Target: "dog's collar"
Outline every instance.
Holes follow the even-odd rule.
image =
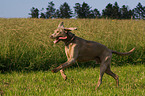
[[[74,33],[73,35],[69,41],[65,42],[65,45],[69,45],[75,38],[75,37]]]

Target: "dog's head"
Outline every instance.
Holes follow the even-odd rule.
[[[72,31],[73,30],[77,30],[77,28],[65,28],[63,24],[63,22],[61,22],[58,26],[58,27],[55,31],[54,29],[54,33],[50,36],[50,38],[55,39],[54,43],[57,43],[61,40],[66,40],[68,37],[68,32]]]

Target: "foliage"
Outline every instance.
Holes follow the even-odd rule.
[[[114,18],[119,19],[121,15],[119,6],[117,2],[116,1],[113,7],[113,18],[116,19]]]
[[[40,18],[46,18],[45,14],[43,13],[42,12]]]
[[[48,8],[46,8],[47,12],[46,10],[46,16],[44,17],[49,18],[53,18],[55,13],[55,9],[56,10],[54,7],[55,3],[54,5],[53,1],[52,1],[48,3]],[[41,14],[42,16],[44,15],[42,14]]]
[[[99,13],[98,9],[96,9],[92,10],[91,7],[86,3],[84,1],[82,5],[78,3],[76,3],[74,7],[75,11],[76,15],[77,13],[77,18],[94,18],[98,17],[99,18],[100,17],[100,13]]]
[[[143,19],[145,19],[145,6],[142,6],[141,3],[137,3],[139,4],[136,6],[137,7],[133,9],[134,15],[133,13],[134,18]]]
[[[51,19],[47,20],[43,19],[2,19],[1,17],[0,22],[0,69],[1,71],[22,70],[47,70],[57,66],[66,61],[66,58],[64,50],[64,44],[61,42],[57,44],[58,45],[53,44],[53,40],[49,38],[49,37],[57,27],[60,22],[63,21],[65,26],[68,27],[78,27],[78,31],[72,31],[78,36],[85,39],[95,41],[105,45],[109,48],[120,52],[124,52],[128,51],[134,47],[136,47],[136,49],[134,53],[129,56],[122,57],[115,55],[113,55],[112,62],[113,65],[122,65],[125,63],[129,62],[132,64],[136,64],[137,62],[142,63],[143,63],[145,59],[144,54],[145,42],[144,37],[145,28],[144,30],[145,21],[143,20],[136,21],[134,20],[115,20],[93,19]],[[88,63],[95,64],[94,62],[88,62],[86,63],[81,63],[80,66],[87,65]]]
[[[142,6],[141,3],[137,3],[139,4],[132,10],[127,7],[129,6],[123,5],[121,9],[116,1],[114,4],[114,5],[110,3],[105,7],[106,8],[102,10],[102,14],[100,14],[99,10],[97,8],[93,9],[86,3],[84,1],[83,4],[77,3],[76,2],[74,8],[75,12],[74,14],[71,8],[70,10],[70,7],[67,2],[64,2],[64,4],[60,5],[59,9],[55,9],[54,6],[56,5],[52,2],[54,1],[50,1],[49,3],[48,1],[48,8],[46,8],[46,12],[45,13],[43,12],[40,13],[40,17],[39,16],[39,11],[36,7],[36,9],[33,7],[32,6],[31,13],[28,14],[31,15],[32,18],[46,18],[46,19],[53,18],[69,18],[73,17],[78,18],[103,18],[120,19],[133,19],[131,18],[138,19],[145,19],[144,16],[145,18],[145,6]]]
[[[32,12],[28,14],[31,15],[32,18],[38,18],[39,16],[39,10],[36,8],[32,7],[30,11]]]
[[[133,12],[127,8],[129,7],[124,5],[123,5],[121,9],[121,19],[130,19],[133,14]]]
[[[116,1],[114,5],[113,5],[109,3],[106,7],[102,12],[103,12],[102,15],[102,17],[106,18],[119,19],[130,19],[132,15],[133,14],[131,10],[129,10],[127,6],[123,5],[122,8],[119,8],[119,6]]]
[[[96,17],[99,18],[101,17],[101,15],[98,9],[95,8],[93,12],[95,12],[93,14],[96,19]]]
[[[69,5],[65,2],[64,4],[60,6],[60,11],[59,9],[60,12],[58,16],[60,17],[58,18],[71,18],[72,16],[71,15],[73,14],[71,10]]]
[[[102,9],[102,17],[106,17],[104,18],[108,17],[112,17],[113,9],[113,5],[109,3],[103,11]]]
[[[62,15],[61,14],[59,9],[57,9],[55,13],[55,18],[61,18]]]
[[[91,7],[86,3],[84,1],[82,5],[78,3],[76,3],[74,8],[76,13],[77,13],[77,17],[80,18],[86,18],[90,15],[90,11]]]

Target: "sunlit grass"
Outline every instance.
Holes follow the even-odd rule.
[[[59,65],[61,63],[65,62],[66,58],[64,50],[64,45],[61,41],[59,44],[54,45],[52,40],[48,37],[53,33],[53,30],[57,28],[58,24],[62,21],[64,22],[65,27],[77,27],[78,30],[72,32],[76,34],[76,35],[85,39],[95,41],[101,43],[105,45],[109,48],[117,51],[124,52],[128,51],[134,47],[136,48],[135,52],[129,56],[123,58],[115,55],[113,55],[112,64],[116,65],[128,62],[136,64],[135,63],[139,62],[142,63],[145,58],[145,57],[143,57],[145,45],[145,39],[144,41],[145,33],[145,27],[144,29],[145,21],[143,20],[116,20],[94,19],[2,19],[1,17],[0,22],[0,67],[4,70],[46,70]]]
[[[0,18],[0,73],[0,95],[13,96],[76,96],[132,96],[143,96],[145,93],[144,91],[145,87],[144,64],[145,56],[144,58],[145,50],[145,39],[144,41],[145,33],[145,20],[116,20],[94,19],[32,19],[6,19]],[[130,56],[122,57],[113,55],[112,62],[112,71],[118,75],[120,81],[120,85],[117,89],[115,81],[112,77],[105,74],[103,78],[103,82],[99,89],[95,91],[96,84],[99,76],[99,67],[93,62],[79,63],[79,69],[77,64],[73,67],[66,69],[66,73],[68,78],[65,82],[59,73],[54,74],[50,72],[51,69],[66,61],[66,58],[64,50],[64,44],[61,42],[55,46],[52,40],[48,37],[52,34],[54,29],[56,29],[60,21],[64,22],[65,27],[77,27],[78,30],[72,32],[78,36],[85,39],[95,41],[101,43],[105,45],[110,49],[122,52],[126,52],[134,47],[137,49]],[[87,66],[90,64],[92,66]],[[7,72],[3,74],[2,72]]]
[[[4,74],[0,74],[0,87],[1,93],[7,96],[49,96],[63,96],[73,96],[71,95],[80,96],[97,96],[101,95],[106,96],[112,96],[116,95],[118,96],[122,95],[129,96],[143,96],[145,93],[144,88],[145,90],[145,79],[144,70],[145,66],[140,64],[135,66],[133,65],[124,66],[116,67],[112,66],[112,71],[118,75],[119,75],[120,85],[117,89],[115,80],[111,77],[105,74],[104,73],[103,81],[102,85],[100,87],[96,92],[95,89],[99,75],[99,67],[93,68],[70,68],[65,71],[68,77],[68,78],[65,82],[59,73],[54,74],[49,71],[44,71],[20,72],[15,72]]]

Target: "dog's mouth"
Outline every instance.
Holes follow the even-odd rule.
[[[59,42],[61,40],[67,39],[67,36],[63,37],[58,37],[54,40],[56,41],[53,41],[55,44]]]

